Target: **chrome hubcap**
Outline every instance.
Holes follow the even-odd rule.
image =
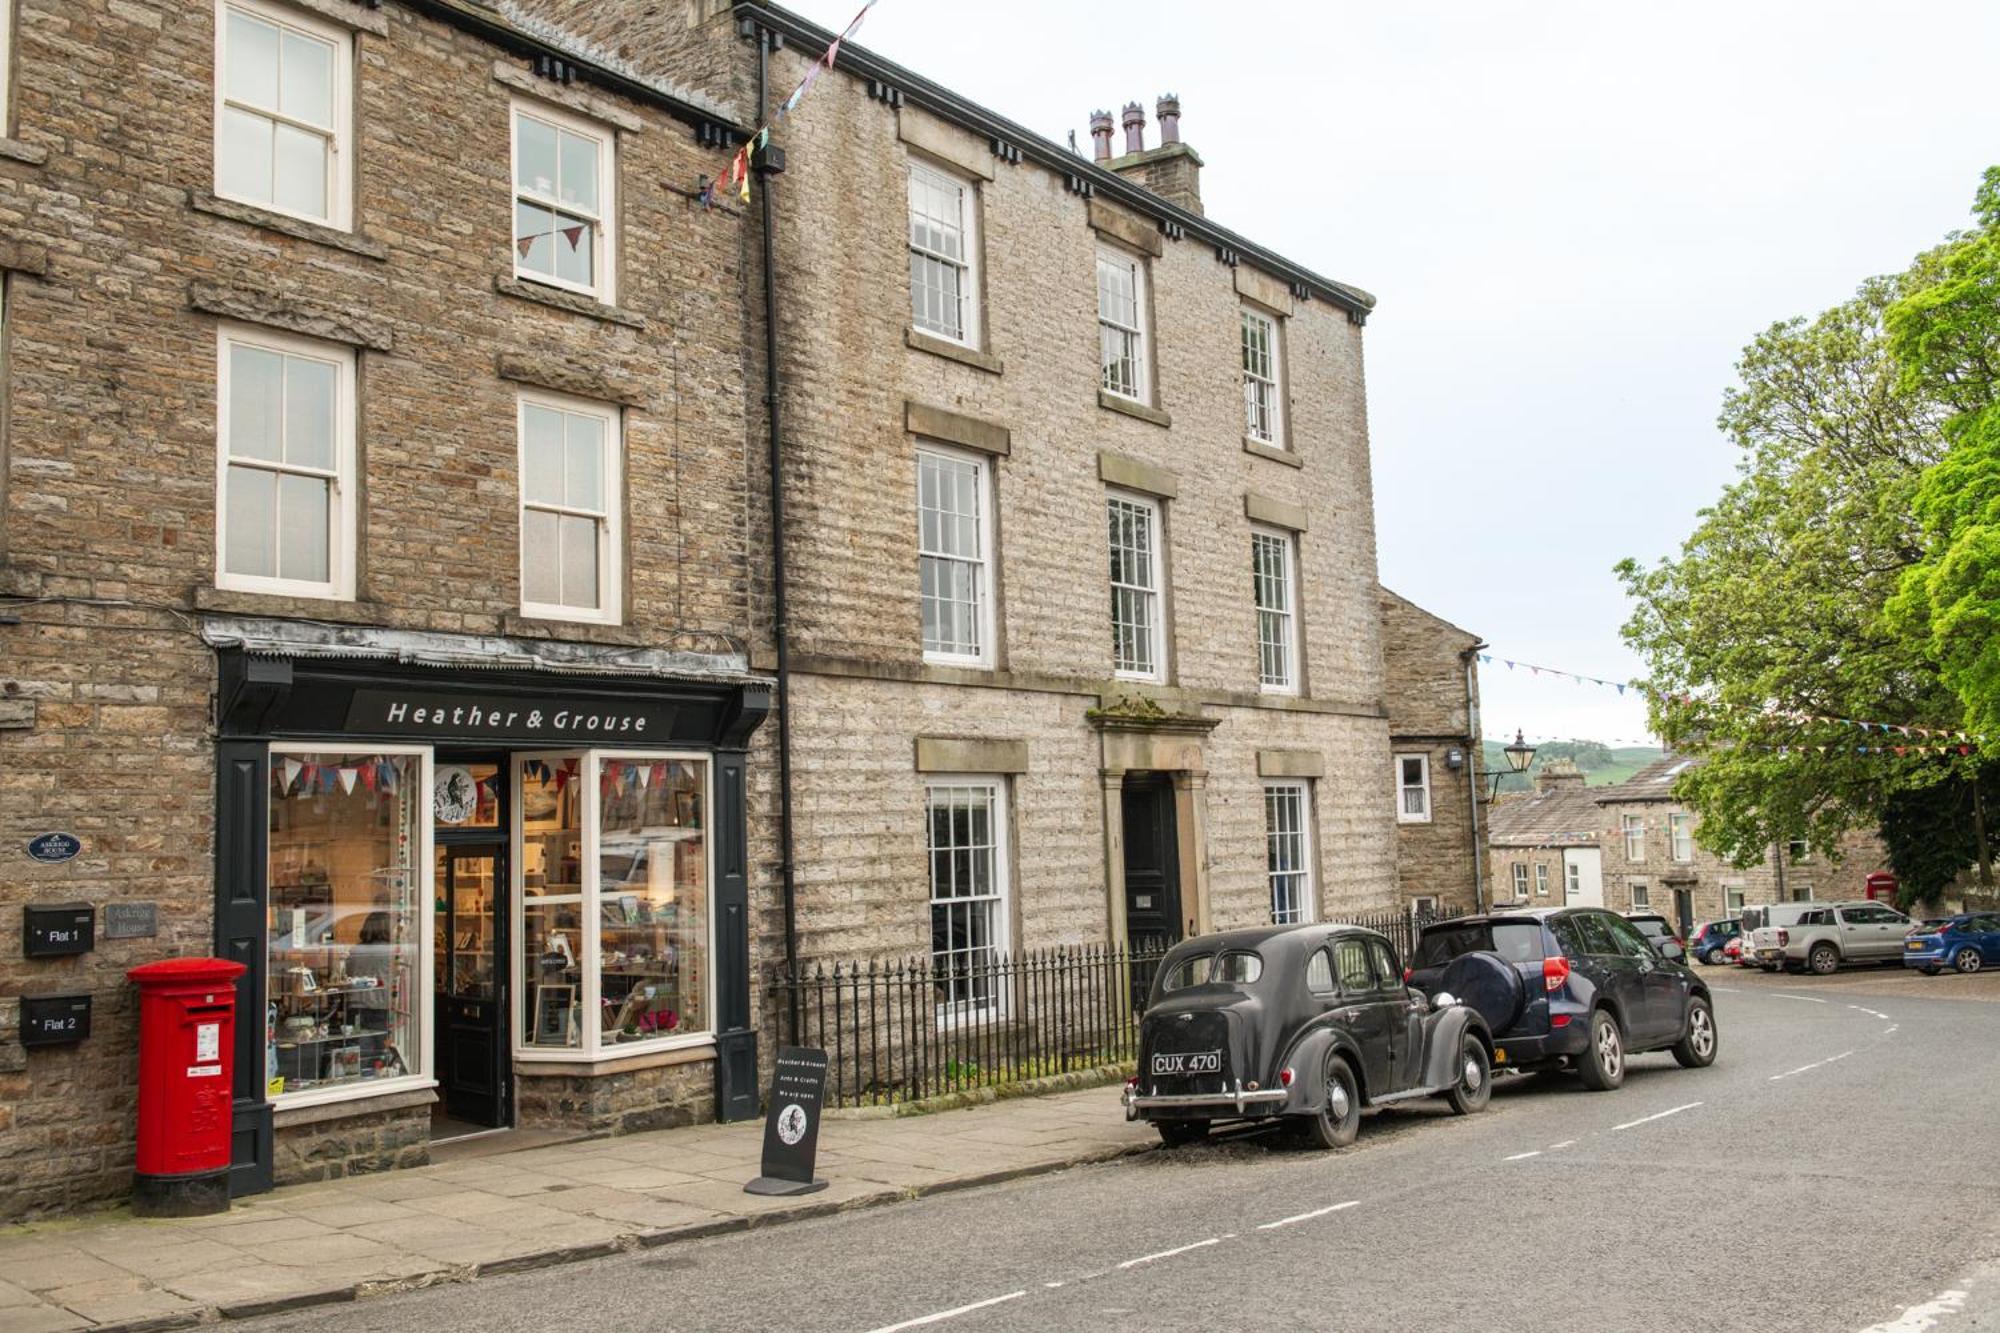
[[[1714,1034],[1709,1014],[1704,1010],[1697,1010],[1693,1017],[1692,1047],[1697,1054],[1705,1059],[1714,1046]]]
[[[1969,973],[1979,971],[1982,965],[1982,958],[1976,951],[1968,950],[1961,954],[1959,966],[1961,971]]]
[[[1345,1119],[1351,1106],[1345,1087],[1336,1081],[1329,1084],[1327,1099],[1327,1115],[1330,1120],[1337,1122]]]
[[[1606,1074],[1616,1077],[1622,1062],[1622,1051],[1616,1027],[1609,1019],[1600,1022],[1597,1040],[1597,1047],[1601,1064]]]
[[[1468,1057],[1465,1062],[1463,1073],[1463,1084],[1466,1091],[1476,1093],[1484,1083],[1484,1074],[1480,1063],[1476,1058]]]

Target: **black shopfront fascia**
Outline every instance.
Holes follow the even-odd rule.
[[[271,1189],[273,1153],[272,1108],[265,1095],[263,1023],[257,1019],[267,957],[269,746],[274,742],[394,742],[490,748],[649,747],[708,750],[714,762],[716,1109],[719,1120],[750,1119],[758,1114],[756,1034],[751,1024],[746,793],[747,744],[770,708],[769,688],[760,682],[663,680],[659,678],[425,666],[377,660],[266,656],[228,650],[219,653],[216,926],[216,953],[248,968],[238,988],[231,1193],[242,1195]]]

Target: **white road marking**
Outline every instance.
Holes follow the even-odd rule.
[[[1889,1035],[1899,1031],[1899,1025],[1893,1024],[1885,1029],[1883,1035]]]
[[[1575,1144],[1576,1140],[1568,1140],[1555,1144],[1551,1145],[1550,1151],[1566,1148]]]
[[[1054,1289],[1062,1287],[1065,1284],[1061,1281],[1044,1282],[1044,1287],[1048,1289]]]
[[[1541,1156],[1540,1150],[1525,1152],[1506,1157],[1502,1160],[1509,1162],[1518,1161]]]
[[[1275,1229],[1316,1218],[1357,1206],[1359,1200],[1344,1202],[1296,1215],[1280,1219],[1271,1223],[1259,1224],[1258,1229],[1263,1230]]]
[[[1682,1105],[1635,1120],[1614,1126],[1614,1131],[1627,1129],[1672,1115],[1705,1104],[1699,1101]]]
[[[1850,1056],[1855,1052],[1849,1050],[1832,1057],[1790,1070],[1770,1077],[1769,1081],[1777,1081],[1833,1063]]]
[[[1117,1264],[1118,1269],[1123,1270],[1221,1243],[1223,1237],[1212,1237],[1201,1241],[1175,1248],[1142,1256]]]
[[[1023,1297],[1027,1294],[1025,1290],[1018,1290],[1010,1293],[876,1329],[872,1333],[897,1333],[902,1330],[929,1325]]]
[[[1715,986],[1711,986],[1710,990],[1715,992],[1730,993],[1739,993],[1741,988]]]
[[[1776,997],[1805,1002],[1826,1004],[1830,1002],[1821,998],[1778,992],[1771,992]]]
[[[1960,1312],[1968,1294],[1961,1290],[1950,1290],[1942,1293],[1934,1300],[1906,1308],[1898,1318],[1871,1326],[1862,1333],[1919,1333],[1932,1327],[1940,1317]]]
[[[1857,1004],[1849,1004],[1849,1008],[1863,1013],[1875,1018],[1886,1021],[1890,1016]]]

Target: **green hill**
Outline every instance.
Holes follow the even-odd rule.
[[[1547,760],[1570,758],[1585,775],[1586,786],[1606,786],[1622,782],[1663,754],[1659,748],[1639,746],[1613,747],[1587,740],[1547,742],[1537,747],[1535,758],[1526,774],[1511,774],[1503,751],[1507,742],[1489,738],[1483,744],[1483,763],[1486,774],[1503,773],[1499,788],[1501,793],[1530,791],[1533,776]]]

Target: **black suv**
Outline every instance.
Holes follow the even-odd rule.
[[[1458,918],[1424,927],[1412,957],[1410,984],[1430,995],[1446,991],[1480,1012],[1493,1035],[1495,1069],[1575,1068],[1589,1088],[1603,1091],[1622,1084],[1628,1054],[1667,1048],[1684,1068],[1706,1067],[1716,1059],[1718,1036],[1708,987],[1687,967],[1664,956],[1636,925],[1612,912],[1592,907],[1523,910]]]

